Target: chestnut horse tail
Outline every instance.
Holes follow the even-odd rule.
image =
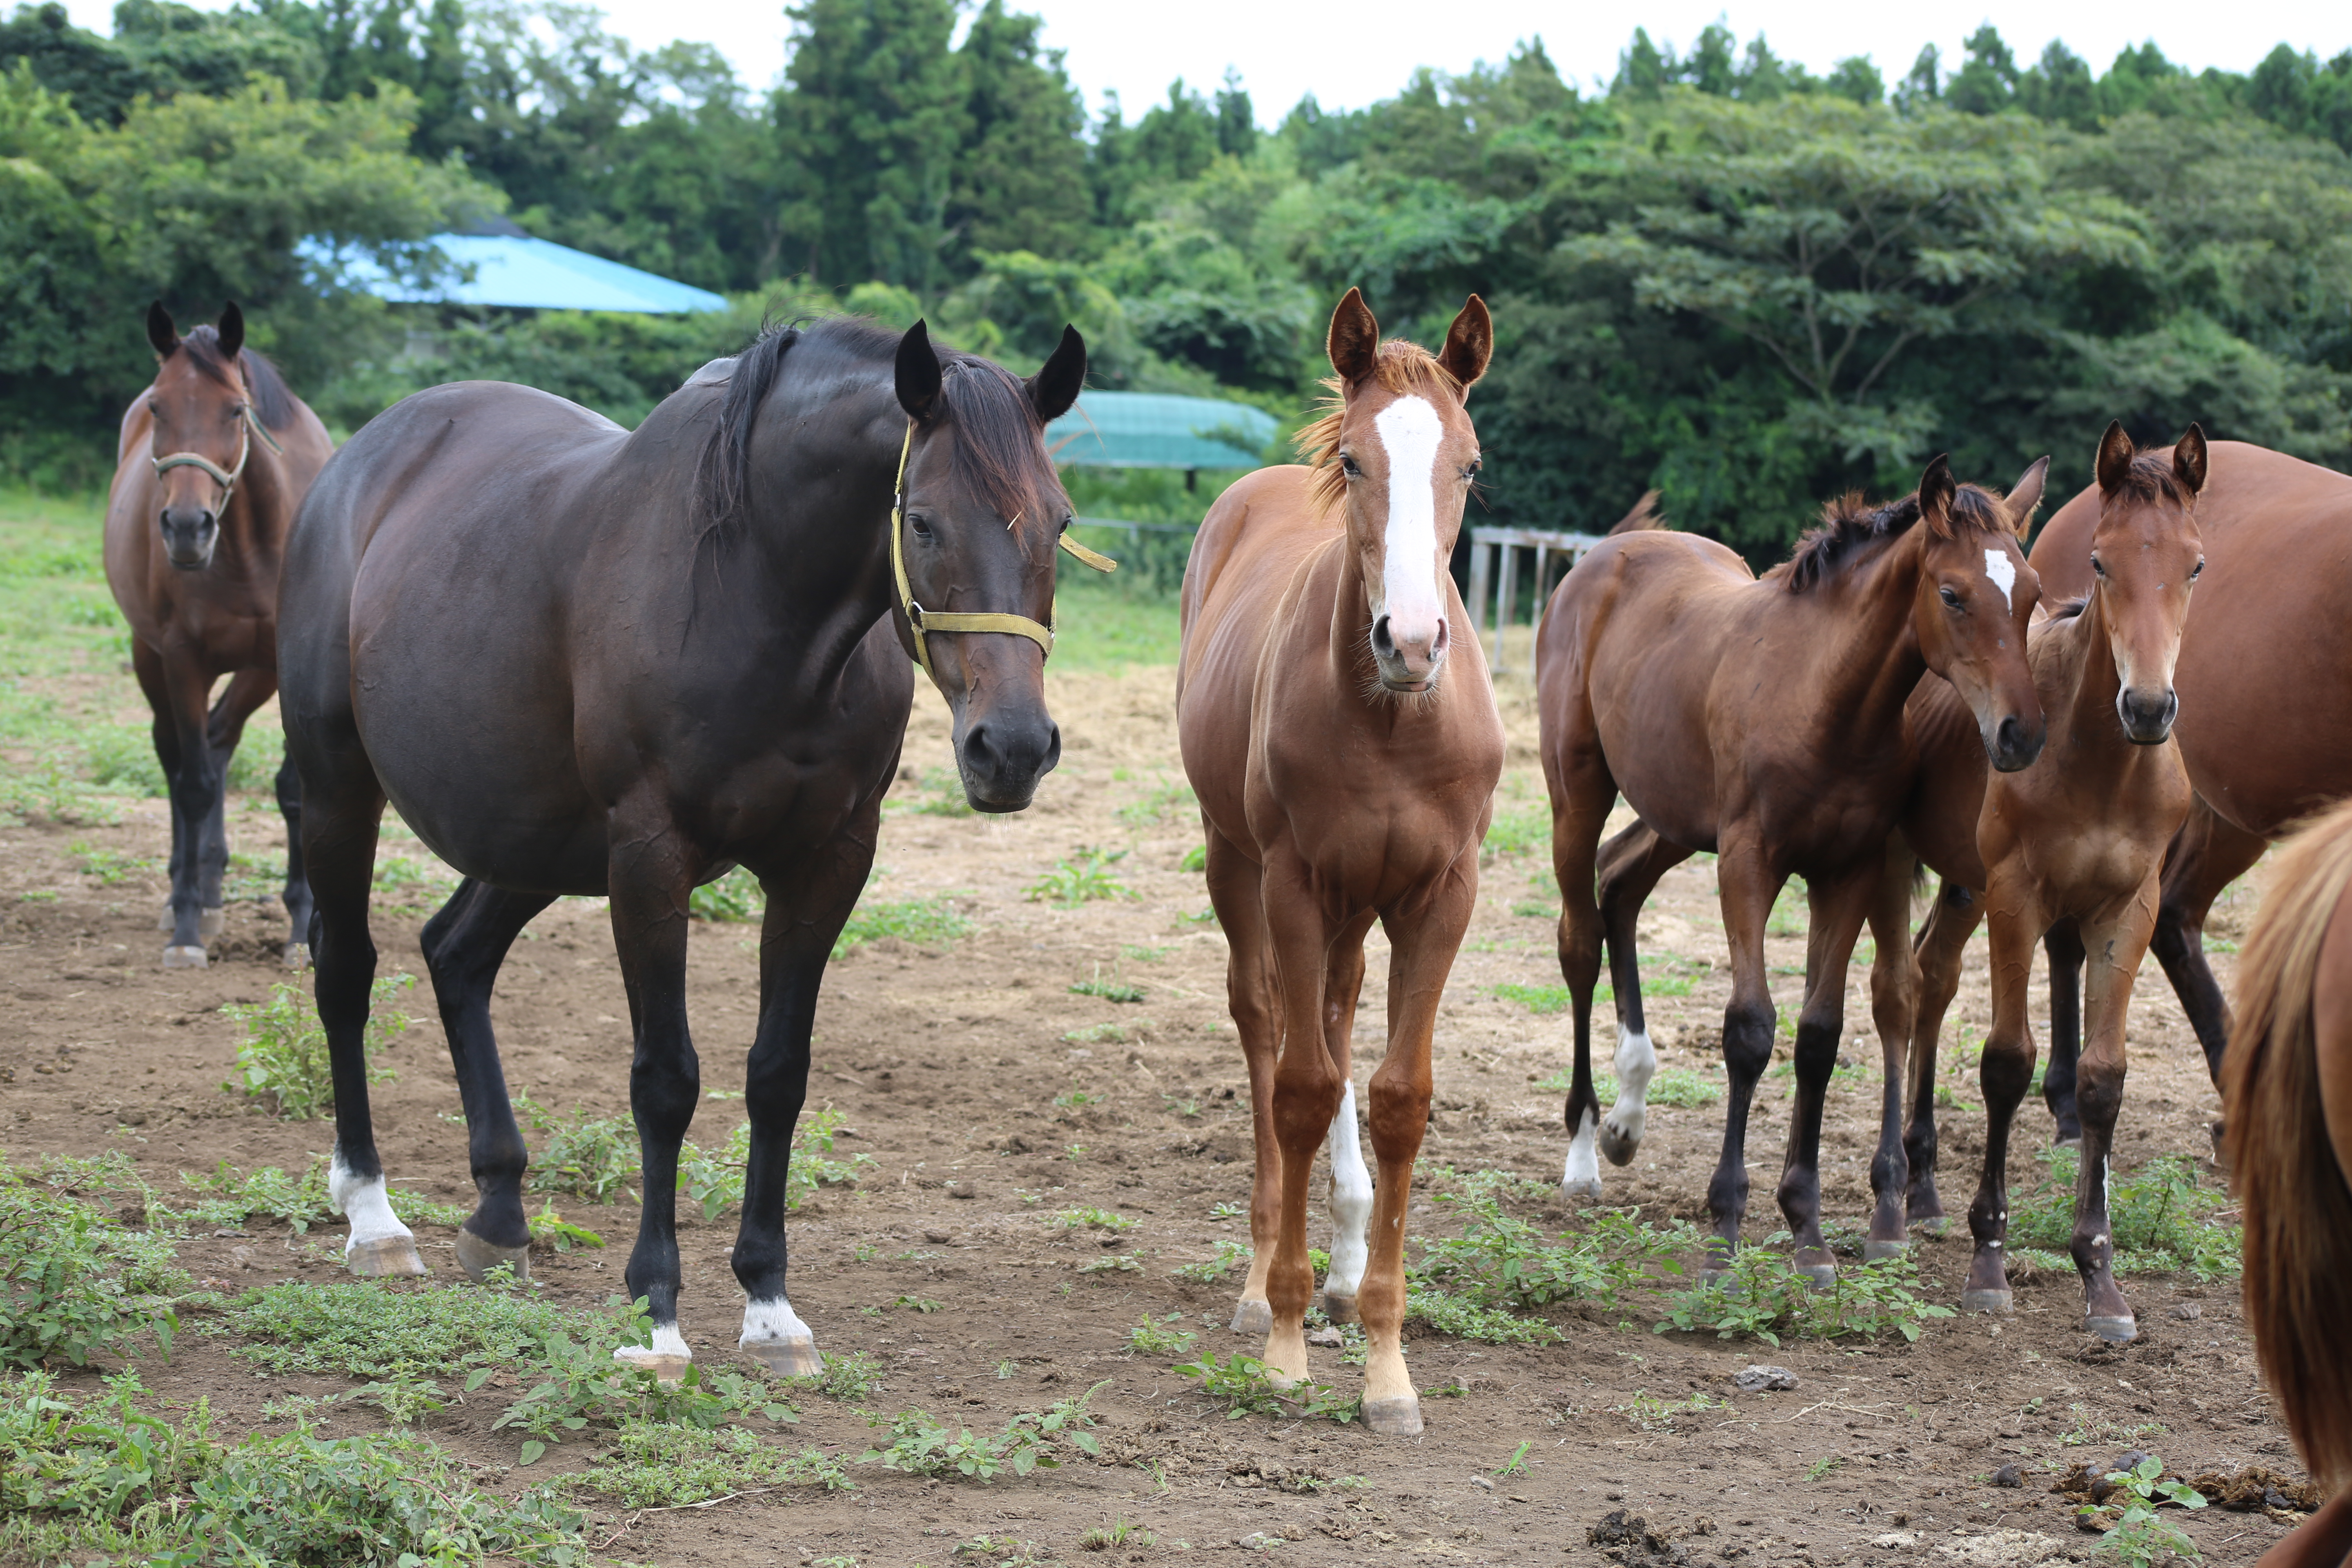
[[[1609,535],[1614,535],[1666,529],[1670,525],[1655,508],[1661,492],[1653,489],[1644,493],[1632,510],[1608,531]]]
[[[2247,945],[2241,973],[2239,1012],[2224,1061],[2225,1151],[2244,1214],[2244,1305],[2263,1373],[2314,1476],[2331,1487],[2352,1480],[2352,1334],[2347,1333],[2343,1302],[2352,1280],[2352,1192],[2331,1142],[2322,1105],[2314,992],[2331,920],[2352,879],[2352,805],[2334,809],[2286,846]]]

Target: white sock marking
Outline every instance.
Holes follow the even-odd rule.
[[[692,1354],[676,1324],[656,1325],[652,1331],[650,1347],[623,1346],[613,1351],[614,1360],[627,1363],[643,1363],[664,1357],[672,1357],[690,1361]]]
[[[1646,1115],[1646,1091],[1656,1069],[1656,1055],[1647,1034],[1621,1028],[1621,1040],[1613,1061],[1618,1081],[1618,1099],[1606,1119],[1607,1128],[1613,1142],[1637,1144],[1644,1132]]]
[[[1444,420],[1427,399],[1417,395],[1398,398],[1377,415],[1373,427],[1388,457],[1389,508],[1382,570],[1383,603],[1379,611],[1410,631],[1433,636],[1444,615],[1444,603],[1437,587],[1435,508],[1435,462],[1444,433]]]
[[[346,1258],[358,1245],[394,1237],[413,1239],[413,1232],[395,1216],[389,1204],[383,1177],[362,1178],[351,1171],[338,1152],[331,1162],[328,1184],[330,1200],[337,1210],[349,1217],[351,1226],[345,1250]]]
[[[1328,1202],[1333,1220],[1330,1267],[1326,1279],[1325,1292],[1349,1299],[1357,1295],[1368,1263],[1368,1228],[1373,1200],[1371,1179],[1361,1152],[1352,1081],[1347,1084],[1330,1131],[1329,1152],[1332,1181]]]
[[[745,1310],[742,1329],[739,1341],[739,1350],[748,1350],[755,1343],[813,1342],[813,1331],[798,1316],[787,1300],[781,1296],[775,1299],[748,1301]]]
[[[1602,1189],[1595,1140],[1597,1118],[1588,1110],[1573,1135],[1564,1167],[1562,1185],[1563,1195],[1598,1197]]]
[[[2002,594],[2005,607],[2013,610],[2012,588],[2016,579],[2015,566],[2002,549],[1989,547],[1984,550],[1987,576]]]

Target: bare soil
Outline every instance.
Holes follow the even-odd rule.
[[[1170,670],[1055,679],[1066,754],[1030,812],[1009,820],[925,813],[949,761],[944,708],[924,691],[881,842],[881,896],[952,895],[978,931],[938,952],[882,941],[835,965],[820,1009],[811,1103],[839,1106],[873,1165],[857,1186],[826,1189],[792,1224],[795,1302],[828,1352],[871,1352],[888,1370],[879,1411],[916,1405],[990,1427],[1099,1382],[1105,1461],[982,1487],[856,1468],[856,1492],[776,1491],[683,1511],[598,1515],[613,1556],[671,1564],[942,1563],[972,1536],[1034,1542],[1037,1560],[1087,1561],[1081,1535],[1119,1519],[1157,1535],[1099,1555],[1138,1563],[1253,1541],[1290,1562],[1339,1563],[1382,1554],[1471,1563],[1583,1563],[2026,1564],[2089,1559],[2094,1543],[2050,1482],[2073,1464],[2139,1446],[2189,1475],[2259,1465],[2301,1473],[2254,1367],[2232,1280],[2128,1279],[2143,1336],[2119,1350],[2084,1335],[2072,1277],[2022,1280],[2014,1316],[1936,1321],[1918,1342],[1759,1344],[1651,1331],[1652,1310],[1570,1315],[1564,1344],[1503,1350],[1424,1334],[1407,1347],[1429,1423],[1422,1439],[1384,1442],[1352,1426],[1226,1416],[1158,1359],[1126,1352],[1134,1323],[1176,1311],[1218,1352],[1259,1348],[1219,1327],[1237,1284],[1193,1285],[1170,1274],[1247,1232],[1211,1206],[1246,1204],[1252,1162],[1244,1069],[1223,1005],[1224,947],[1183,857],[1201,837],[1189,805],[1145,805],[1180,781]],[[210,970],[160,969],[159,872],[107,885],[75,869],[73,841],[161,862],[168,845],[161,801],[110,826],[0,830],[0,1142],[16,1161],[125,1147],[156,1184],[226,1162],[299,1169],[331,1144],[330,1123],[274,1121],[223,1090],[238,1037],[222,1005],[261,1001],[279,979],[276,901],[235,903]],[[1495,996],[1496,985],[1558,984],[1549,919],[1558,896],[1539,858],[1494,858],[1437,1033],[1437,1105],[1423,1162],[1557,1181],[1565,1147],[1559,1095],[1535,1086],[1566,1063],[1569,1021]],[[501,976],[495,1010],[510,1082],[553,1109],[626,1110],[627,1012],[601,905],[566,900],[533,924]],[[2151,963],[2137,996],[2121,1163],[2177,1151],[2208,1162],[2216,1102],[2186,1023]],[[419,1023],[385,1055],[399,1077],[375,1092],[379,1142],[394,1180],[446,1201],[471,1197],[457,1100],[437,1026],[412,993]],[[1642,926],[1650,952],[1691,960],[1691,993],[1650,1002],[1664,1067],[1706,1070],[1729,989],[1709,861],[1670,874]],[[691,941],[691,1004],[707,1090],[734,1088],[756,1009],[754,927],[707,925]],[[1604,1171],[1608,1202],[1696,1220],[1720,1139],[1721,1108],[1655,1110],[1634,1164]],[[1822,1145],[1827,1215],[1865,1223],[1878,1061],[1856,968],[1845,1052],[1859,1070],[1833,1094]],[[264,1402],[335,1381],[260,1375],[194,1331],[145,1376],[170,1401],[211,1397],[224,1437],[258,1425]],[[338,1277],[341,1231],[197,1239],[183,1261],[226,1287]],[[685,1225],[686,1336],[705,1364],[732,1365],[740,1298],[727,1267],[733,1218]],[[425,1427],[498,1486],[586,1462],[579,1443],[511,1476],[515,1441],[488,1424],[514,1394],[495,1384]],[[565,1206],[614,1244],[534,1265],[556,1298],[593,1305],[616,1290],[635,1212]],[[1134,896],[1067,910],[1024,900],[1024,889],[1083,845],[1127,851],[1112,869]],[[2180,1521],[2213,1564],[2252,1563],[2284,1531],[2266,1514],[2211,1509]],[[1105,1252],[1097,1233],[1049,1229],[1053,1211],[1085,1204],[1129,1215],[1141,1271],[1077,1272]],[[1501,683],[1513,738],[1506,805],[1541,800],[1530,692],[1516,676]],[[813,1396],[785,1440],[856,1457],[871,1436],[862,1412]],[[1766,1079],[1750,1148],[1761,1237],[1788,1112],[1787,1080]],[[378,897],[383,970],[424,973],[415,942],[430,892]],[[1980,1114],[1945,1115],[1943,1194],[1963,1215],[1982,1145]],[[1914,1249],[1938,1299],[1956,1303],[1968,1249],[1964,1225]],[[232,807],[239,849],[283,847],[275,804],[254,795]],[[1374,953],[1355,1070],[1367,1079],[1380,1053],[1385,975]],[[1777,995],[1794,1011],[1802,964],[1801,921],[1769,943]],[[2051,1122],[2029,1101],[2011,1179],[2029,1187]],[[1736,1394],[1731,1374],[1759,1360],[1795,1371],[1794,1392]],[[1980,938],[1953,1029],[1989,1022]],[[1098,972],[1144,990],[1124,1005],[1068,990]],[[737,1108],[714,1099],[697,1120],[698,1141],[722,1142]],[[1685,1404],[1703,1391],[1721,1406],[1645,1417],[1636,1396]],[[421,1237],[437,1275],[457,1273],[445,1231]],[[1319,1375],[1348,1392],[1360,1373],[1322,1351]],[[2227,940],[2253,900],[2242,889],[2213,926]],[[329,1430],[360,1431],[373,1413],[349,1410]],[[1126,1039],[1067,1037],[1108,1024]],[[1990,1480],[2017,1460],[2021,1489]]]

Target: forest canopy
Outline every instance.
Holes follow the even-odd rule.
[[[2325,62],[2283,44],[2250,74],[2183,70],[2147,44],[2098,69],[2057,44],[2026,63],[1988,26],[1951,61],[1927,48],[1898,77],[1855,58],[1820,77],[1716,26],[1682,56],[1635,31],[1605,92],[1579,93],[1533,39],[1460,77],[1423,70],[1370,109],[1260,114],[1242,81],[1171,85],[1162,101],[1084,105],[1035,19],[994,0],[809,0],[790,9],[791,61],[773,90],[751,90],[707,45],[632,49],[584,6],[434,0],[256,0],[226,13],[121,0],[110,37],[73,27],[58,5],[18,6],[0,40],[0,476],[85,484],[108,469],[113,421],[151,373],[139,320],[151,298],[195,321],[236,297],[301,393],[346,432],[415,387],[467,374],[530,381],[632,422],[700,363],[778,314],[846,307],[899,324],[926,314],[949,340],[1027,368],[1070,320],[1088,337],[1096,385],[1239,397],[1295,418],[1314,392],[1324,319],[1346,287],[1362,285],[1387,330],[1433,340],[1469,290],[1487,297],[1499,330],[1494,373],[1475,396],[1494,519],[1527,526],[1602,528],[1653,487],[1673,520],[1769,558],[1822,498],[1854,486],[1902,490],[1939,449],[1968,477],[2001,484],[2047,450],[2059,499],[2084,482],[2096,431],[2115,416],[2143,441],[2170,440],[2187,422],[2343,468],[2352,457],[2352,53]],[[344,287],[341,259],[418,271],[425,235],[499,223],[730,295],[727,315],[677,319],[391,307]]]

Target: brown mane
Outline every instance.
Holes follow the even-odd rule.
[[[2169,504],[2186,509],[2193,505],[2196,497],[2179,479],[2174,463],[2175,447],[2168,445],[2136,450],[2122,483],[2114,492],[2102,491],[2103,501],[2125,501],[2141,504]]]
[[[1321,381],[1327,395],[1317,404],[1318,416],[1296,435],[1295,447],[1316,472],[1309,489],[1310,500],[1318,512],[1328,512],[1346,492],[1345,475],[1338,461],[1340,433],[1347,405],[1344,385],[1337,376]],[[1415,395],[1461,400],[1464,389],[1456,377],[1430,352],[1406,340],[1391,339],[1381,343],[1376,353],[1374,376],[1384,389],[1398,395]]]
[[[1897,538],[1922,518],[1917,491],[1873,509],[1860,491],[1851,491],[1824,506],[1822,523],[1801,537],[1789,561],[1765,574],[1767,580],[1785,575],[1790,593],[1801,593],[1833,574],[1872,545]],[[1958,485],[1948,511],[1953,532],[2009,533],[2011,523],[1999,496],[1973,483]]]

